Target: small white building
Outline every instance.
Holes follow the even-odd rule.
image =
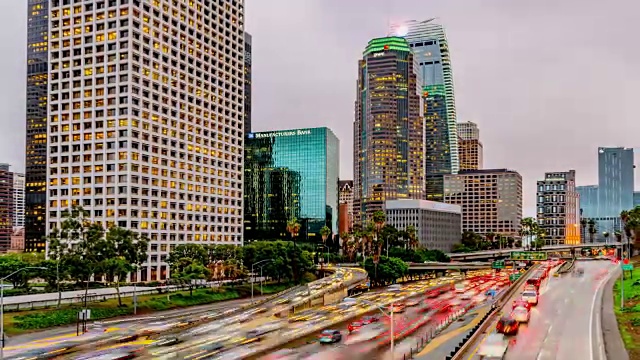
[[[432,250],[440,250],[444,252],[450,252],[453,246],[461,241],[462,225],[462,210],[459,205],[455,205],[425,200],[411,199],[402,199],[400,200],[387,200],[385,206],[386,224],[393,226],[399,230],[405,230],[409,226],[414,226],[416,229],[416,233],[420,246]]]

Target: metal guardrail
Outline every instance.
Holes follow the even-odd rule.
[[[503,292],[499,299],[495,301],[495,305],[494,309],[485,314],[485,315],[479,324],[475,326],[472,330],[445,359],[448,360],[459,360],[463,359],[466,352],[469,351],[471,346],[475,345],[478,340],[491,324],[494,317],[499,314],[501,310],[506,304],[506,303],[520,287],[525,281],[531,273],[537,269],[540,265],[534,265],[525,272],[519,279],[515,281],[507,291]]]

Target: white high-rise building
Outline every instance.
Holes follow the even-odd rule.
[[[13,204],[14,208],[13,219],[13,224],[14,232],[25,226],[25,174],[13,173]]]
[[[242,200],[244,53],[244,0],[181,0],[51,0],[49,11],[49,56],[48,165],[47,231],[59,225],[62,211],[76,204],[88,210],[91,220],[108,226],[117,225],[139,232],[150,239],[148,262],[143,265],[138,281],[162,280],[170,276],[166,257],[173,247],[190,242],[236,244],[242,244]]]

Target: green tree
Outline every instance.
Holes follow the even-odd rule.
[[[99,251],[103,254],[104,258],[98,265],[97,270],[106,277],[107,280],[115,285],[119,304],[122,307],[122,300],[120,294],[120,282],[130,273],[134,272],[147,259],[148,241],[137,233],[133,231],[119,227],[111,227],[107,232],[104,239],[99,245]]]
[[[533,239],[537,234],[539,227],[538,223],[536,219],[532,217],[526,217],[521,220],[521,224],[520,235],[527,241],[522,243],[527,243],[531,246],[533,246]]]
[[[192,261],[191,263],[186,266],[181,268],[175,272],[173,277],[183,282],[188,284],[190,292],[190,296],[194,295],[193,294],[193,289],[197,280],[202,280],[207,279],[210,275],[210,271],[205,266],[200,263],[196,261]]]
[[[170,264],[171,271],[181,272],[185,268],[195,262],[202,264],[208,264],[208,256],[207,252],[201,244],[188,243],[186,244],[181,244],[175,247],[170,253],[166,261]]]
[[[372,284],[377,285],[384,285],[394,283],[399,279],[407,275],[408,271],[408,266],[402,259],[391,257],[381,256],[377,268],[377,272],[375,272],[375,266],[372,259],[367,259],[364,264],[365,270],[369,273]],[[371,274],[375,274],[372,278]]]
[[[298,221],[297,218],[293,217],[292,219],[288,220],[286,228],[287,231],[290,235],[293,243],[294,249],[296,246],[296,238],[298,237],[300,229],[301,229],[301,225]],[[298,259],[293,258],[295,259],[292,259],[293,273],[294,275],[298,273]],[[297,279],[293,280],[297,282]]]
[[[88,213],[82,207],[74,206],[62,212],[62,221],[59,229],[55,229],[49,239],[49,258],[59,262],[63,262],[68,270],[70,277],[78,282],[84,282],[85,286],[85,307],[88,293],[90,279],[94,276],[101,262],[107,258],[102,252],[104,233],[104,229],[100,223],[92,223],[88,218]]]

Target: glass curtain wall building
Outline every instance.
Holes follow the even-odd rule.
[[[369,42],[359,63],[358,90],[355,107],[356,111],[354,122],[354,225],[361,224],[373,215],[374,211],[384,210],[385,201],[404,198],[422,199],[424,195],[424,178],[425,170],[424,147],[424,121],[422,115],[421,85],[418,80],[418,69],[410,48],[405,39],[399,37],[376,38]]]
[[[244,241],[286,239],[290,236],[286,230],[287,221],[295,216],[301,225],[300,238],[319,242],[319,231],[326,224],[336,236],[338,229],[338,204],[339,140],[329,128],[315,128],[249,133],[245,141],[244,224]]]
[[[449,49],[444,27],[432,20],[418,21],[413,20],[405,23],[393,25],[390,29],[393,35],[405,37],[413,53],[420,70],[420,82],[426,87],[424,90],[431,93],[435,90],[432,86],[442,86],[438,91],[443,93],[444,101],[438,99],[438,106],[445,106],[446,110],[444,115],[439,122],[433,124],[446,140],[445,142],[439,142],[436,157],[449,157],[448,161],[439,163],[441,171],[456,174],[459,170],[457,122],[454,89],[453,73]],[[425,104],[426,108],[430,104]],[[431,156],[428,152],[427,156]],[[427,159],[427,163],[431,160]]]
[[[245,46],[244,51],[245,51],[244,56],[244,134],[247,134],[251,132],[252,125],[251,120],[251,108],[252,86],[251,82],[252,74],[252,35],[246,32],[244,34],[244,42]]]
[[[49,0],[28,0],[27,47],[26,118],[25,199],[25,251],[45,251],[45,244],[43,238],[46,234],[47,148],[47,95],[48,63],[48,22]]]
[[[447,105],[446,93],[444,85],[429,85],[424,87],[423,95],[424,101],[425,132],[426,148],[425,152],[426,158],[426,198],[429,200],[442,202],[444,189],[443,176],[452,173],[452,161],[447,118]]]
[[[580,195],[580,206],[583,219],[593,219],[596,223],[596,229],[595,240],[600,241],[604,240],[602,233],[607,232],[612,233],[621,229],[620,213],[624,210],[628,210],[634,207],[634,156],[633,149],[618,147],[613,148],[599,147],[598,152],[598,185],[578,186],[577,190]],[[588,230],[584,237],[590,240]]]

